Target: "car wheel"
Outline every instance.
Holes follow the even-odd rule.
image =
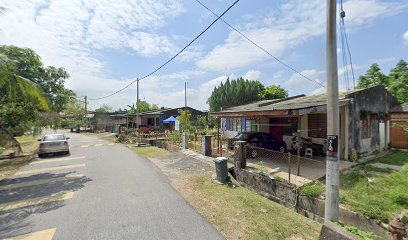
[[[252,158],[256,158],[258,155],[258,154],[257,150],[253,149],[251,151],[251,156]]]
[[[70,151],[65,151],[64,153],[65,155],[69,155],[70,153]]]
[[[285,147],[281,146],[279,149],[279,151],[280,153],[284,153],[285,151]]]
[[[39,158],[43,158],[44,156],[44,154],[40,154],[39,152],[38,156]]]

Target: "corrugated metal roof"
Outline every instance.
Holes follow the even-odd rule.
[[[400,112],[404,112],[408,113],[408,104],[404,105],[401,105],[392,107],[390,110],[390,112],[396,112],[394,113]]]
[[[232,107],[226,109],[219,113],[251,112],[269,111],[280,110],[290,110],[303,109],[318,106],[322,106],[327,104],[327,94],[321,94],[317,95],[305,96],[303,95],[282,99],[260,101],[249,104]],[[340,92],[339,95],[339,100],[343,103],[349,100],[345,96],[351,92]]]

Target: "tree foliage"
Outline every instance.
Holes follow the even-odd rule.
[[[51,66],[44,66],[39,55],[29,48],[22,48],[14,46],[2,45],[0,48],[0,55],[6,56],[8,60],[7,62],[13,64],[13,68],[8,69],[9,73],[25,78],[39,86],[48,99],[52,111],[58,113],[62,111],[70,99],[75,96],[75,93],[65,87],[65,81],[69,76],[65,69]]]
[[[378,64],[375,63],[371,65],[371,66],[367,71],[365,75],[360,76],[358,79],[358,83],[357,88],[361,89],[380,85],[388,86],[388,77],[382,73],[380,68]]]
[[[382,73],[380,67],[376,64],[372,64],[365,74],[359,77],[358,82],[357,88],[361,89],[364,88],[376,86],[380,85],[384,85],[390,92],[393,95],[402,103],[408,103],[408,65],[406,61],[400,60],[397,64],[395,68],[392,68],[388,76]]]
[[[408,103],[408,64],[404,60],[400,60],[395,68],[390,69],[389,80],[389,90],[399,101],[404,103]]]
[[[107,104],[104,104],[102,105],[98,108],[93,111],[103,113],[107,113],[111,111],[112,111],[112,107]]]
[[[190,111],[188,110],[179,109],[178,112],[179,115],[175,118],[179,121],[183,131],[186,132],[189,130],[189,126],[191,126],[191,119],[192,115]]]
[[[288,97],[288,91],[278,85],[272,85],[267,87],[266,87],[264,91],[263,92],[258,94],[258,96],[260,100],[264,100],[277,99],[284,98]]]
[[[228,78],[226,82],[220,84],[220,86],[215,87],[211,95],[207,101],[210,107],[210,112],[220,111],[221,108],[240,105],[260,100],[264,100],[271,99],[287,97],[288,94],[287,91],[279,86],[273,85],[266,88],[261,82],[240,78],[235,80],[231,80]]]

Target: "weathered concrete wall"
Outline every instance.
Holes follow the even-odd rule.
[[[350,149],[354,148],[360,154],[370,153],[379,149],[379,120],[370,120],[371,135],[370,140],[366,140],[362,141],[361,130],[361,121],[364,116],[369,116],[372,114],[376,114],[381,117],[388,115],[391,107],[399,104],[395,97],[389,94],[387,90],[382,86],[378,86],[351,93],[346,96],[348,98],[352,98],[353,100],[349,108],[349,145]]]
[[[251,190],[288,208],[293,208],[298,213],[321,223],[324,223],[324,216],[325,204],[324,200],[306,196],[300,196],[294,186],[285,182],[281,182],[259,174],[251,172],[245,169],[236,169],[235,172],[237,181]],[[364,231],[370,231],[384,238],[388,237],[388,232],[376,224],[375,220],[369,219],[362,215],[351,211],[341,206],[340,211],[339,221],[347,225],[355,226]]]

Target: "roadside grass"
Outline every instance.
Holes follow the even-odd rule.
[[[19,142],[22,149],[24,153],[33,152],[37,150],[38,146],[39,145],[37,140],[38,138],[38,136],[34,136],[30,134],[31,135],[25,135],[18,137],[16,137],[16,140]]]
[[[213,183],[211,175],[207,174],[194,177],[187,183],[191,185],[191,194],[195,200],[190,202],[197,210],[225,236],[230,239],[318,239],[321,226],[320,224],[298,214],[274,202],[252,192],[245,188],[237,186],[233,187],[232,184],[222,185]]]
[[[397,165],[401,166],[407,164],[408,164],[408,152],[399,151],[397,150],[393,150],[390,155],[387,155],[379,158],[374,161],[378,162],[393,165]]]
[[[303,195],[311,197],[318,197],[322,195],[325,191],[325,185],[319,181],[316,181],[311,183],[303,185],[299,190],[300,194]]]
[[[8,177],[13,175],[22,167],[28,163],[32,160],[31,156],[26,156],[24,157],[16,158],[4,160],[0,160],[0,181]]]
[[[169,151],[156,147],[149,146],[147,147],[132,147],[132,150],[136,152],[136,153],[145,157],[154,158],[160,158],[168,156],[170,153]]]
[[[370,162],[358,165],[348,171],[344,172],[340,174],[340,185],[342,202],[349,206],[353,211],[360,212],[366,216],[387,222],[397,214],[403,210],[408,208],[408,152],[394,151],[392,153],[383,157],[376,159]],[[378,162],[396,165],[401,165],[405,164],[403,171],[395,171],[383,169],[370,165],[370,163]]]
[[[10,159],[0,160],[0,181],[7,177],[11,176],[15,173],[22,167],[28,163],[32,160],[32,156],[27,156],[23,157],[18,157]],[[37,140],[38,136],[28,135],[22,135],[24,136],[16,137],[16,140],[19,142],[22,149],[23,153],[32,153],[36,151],[38,147],[38,142]]]

